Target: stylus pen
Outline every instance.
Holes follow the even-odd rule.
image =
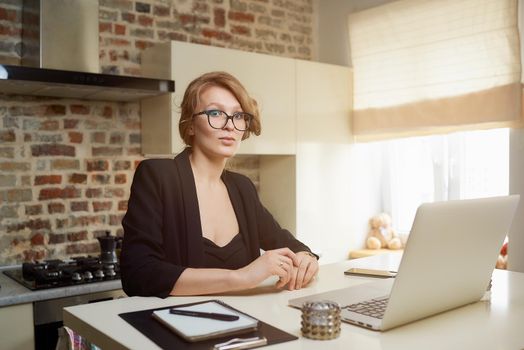
[[[225,321],[234,321],[239,319],[239,316],[235,315],[217,313],[207,312],[203,312],[186,310],[182,310],[174,308],[170,309],[170,314],[175,314],[179,315],[206,318]]]

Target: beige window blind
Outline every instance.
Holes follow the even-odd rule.
[[[520,80],[521,67],[516,0],[401,0],[349,15],[349,32],[352,62],[354,71],[354,94],[353,129],[356,138],[360,140],[439,133],[456,130],[511,126],[521,121],[522,92]]]

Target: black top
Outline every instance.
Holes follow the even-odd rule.
[[[245,243],[243,242],[241,234],[236,234],[229,243],[222,247],[218,246],[212,241],[204,237],[204,267],[211,268],[238,269],[245,266],[250,262]]]
[[[120,263],[123,290],[130,296],[150,296],[167,297],[173,288],[177,280],[186,267],[201,268],[205,266],[204,244],[195,181],[189,161],[190,147],[172,159],[151,159],[142,161],[137,168],[133,179],[127,212],[123,219],[124,236]],[[311,250],[293,236],[289,231],[281,228],[260,201],[254,185],[248,178],[240,174],[224,170],[221,178],[227,189],[237,219],[249,263],[260,256],[260,249],[267,250],[287,247],[295,252]]]

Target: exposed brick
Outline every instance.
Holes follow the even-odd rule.
[[[48,204],[48,212],[49,214],[60,213],[64,213],[65,211],[65,207],[63,203],[55,202]]]
[[[18,218],[18,206],[16,205],[11,206],[3,205],[4,206],[0,206],[0,218],[4,219],[9,218]]]
[[[83,139],[83,133],[79,132],[68,132],[69,140],[71,143],[82,143]]]
[[[14,131],[12,130],[0,130],[0,142],[12,142],[16,141],[16,136]]]
[[[205,37],[220,40],[226,41],[231,40],[232,36],[231,34],[223,31],[208,29],[203,29],[201,34]]]
[[[66,187],[64,188],[45,188],[40,190],[39,195],[39,200],[59,199],[78,198],[81,196],[81,190],[73,187]]]
[[[124,133],[122,132],[115,132],[111,133],[109,141],[110,144],[122,144],[124,141]]]
[[[116,38],[111,38],[110,40],[110,44],[114,46],[126,46],[126,47],[130,45],[131,44],[129,40],[122,39]],[[104,73],[110,74],[113,72],[106,72]],[[116,67],[115,68],[116,70]]]
[[[87,190],[86,188],[85,196],[88,198],[98,198],[102,196],[102,189],[98,188],[88,188]]]
[[[72,227],[76,227],[80,226],[82,227],[91,225],[104,224],[106,220],[104,215],[99,215],[95,216],[82,216],[74,217],[74,216],[70,218],[70,226]]]
[[[66,114],[66,106],[53,104],[54,105],[50,105],[46,106],[46,107],[44,115],[47,116],[61,116]]]
[[[154,6],[153,14],[156,16],[165,17],[165,16],[169,16],[170,12],[170,8],[165,6]]]
[[[66,247],[66,253],[71,255],[80,254],[86,254],[95,253],[99,252],[99,246],[98,242],[94,242],[96,243],[77,243],[71,244]]]
[[[92,143],[105,143],[106,141],[106,133],[104,132],[92,132],[90,136],[90,139]]]
[[[31,189],[22,189],[17,188],[13,189],[8,189],[10,190],[0,192],[0,202],[3,201],[11,203],[26,202],[31,201],[33,198]]]
[[[11,106],[13,107],[9,107],[8,112],[9,115],[14,116],[33,116],[38,115],[42,113],[41,108],[26,106]]]
[[[16,175],[1,175],[0,173],[0,187],[14,187],[16,184]]]
[[[12,147],[0,147],[0,158],[4,158],[13,159],[14,157],[14,150],[16,150]]]
[[[250,28],[246,26],[234,25],[232,25],[231,28],[231,33],[234,34],[250,36],[251,34]]]
[[[92,203],[94,213],[95,212],[106,211],[110,211],[112,207],[112,203],[111,201],[101,202],[96,202],[96,201]]]
[[[113,108],[110,106],[104,106],[100,112],[100,115],[105,118],[111,118],[113,115]]]
[[[57,244],[64,243],[65,241],[66,236],[64,234],[60,234],[50,233],[48,236],[48,244]]]
[[[145,15],[139,15],[138,18],[138,24],[142,26],[149,27],[151,27],[153,24],[153,18],[149,16]]]
[[[59,129],[59,121],[57,120],[47,120],[42,122],[39,129],[41,130],[48,131],[54,131]]]
[[[111,33],[112,31],[112,24],[107,22],[99,22],[99,32],[102,33],[106,32]]]
[[[112,164],[112,170],[130,170],[131,168],[131,163],[130,161],[122,160],[114,160]]]
[[[109,215],[109,224],[113,226],[116,225],[121,225],[122,220],[123,218],[123,214],[119,214],[117,215]]]
[[[130,30],[130,35],[135,37],[144,38],[148,38],[153,39],[154,37],[154,31],[151,29],[150,29],[135,28]]]
[[[125,174],[117,174],[114,176],[114,180],[115,184],[125,184],[127,181],[127,175]]]
[[[45,229],[49,230],[51,227],[49,220],[35,219],[34,220],[30,220],[7,225],[7,232],[15,232],[23,230],[27,228],[28,229],[36,231],[36,230],[40,230]]]
[[[60,184],[62,179],[62,175],[38,175],[40,176],[35,176],[34,183],[34,185],[55,184]]]
[[[87,182],[87,174],[74,173],[70,175],[69,178],[68,182],[72,184],[86,184]]]
[[[143,40],[136,40],[135,43],[135,47],[140,50],[144,50],[149,47],[151,47],[156,43],[152,42]]]
[[[118,156],[123,154],[123,148],[121,147],[92,147],[92,155],[96,157],[101,156]]]
[[[125,197],[125,190],[122,188],[105,188],[104,191],[104,197],[107,198],[112,198],[114,197],[121,198]]]
[[[67,227],[69,224],[69,219],[67,218],[58,218],[55,220],[56,224],[55,225],[57,229],[61,229]]]
[[[77,159],[56,159],[51,161],[51,168],[54,170],[74,170],[79,169],[79,160]]]
[[[118,210],[121,211],[127,211],[128,207],[128,201],[126,200],[122,200],[118,202]]]
[[[66,156],[75,157],[75,147],[67,145],[55,144],[41,144],[39,145],[31,145],[31,152],[34,157],[40,156]]]
[[[42,250],[30,249],[28,250],[24,250],[23,253],[23,261],[26,262],[30,262],[39,260],[43,260],[47,255],[47,250]]]
[[[65,119],[64,122],[64,128],[67,129],[76,129],[78,127],[79,121],[80,120],[70,119]]]
[[[136,2],[135,4],[135,8],[136,12],[146,13],[150,13],[151,11],[151,5],[149,4],[140,2]]]
[[[79,241],[86,240],[88,236],[88,232],[86,230],[82,230],[84,231],[74,232],[67,234],[67,240],[71,242],[75,242]]]
[[[136,18],[135,14],[127,12],[124,12],[120,14],[123,22],[124,21],[130,23],[134,23],[136,19]]]
[[[17,11],[12,9],[0,8],[0,20],[5,20],[9,21],[14,22],[17,20]]]
[[[43,245],[44,243],[44,236],[40,233],[35,233],[31,238],[31,245],[34,246]]]
[[[11,161],[0,161],[0,170],[3,172],[21,172],[30,170],[31,166],[30,163]]]
[[[78,211],[88,211],[88,202],[86,201],[83,201],[79,202],[72,202],[70,203],[70,207],[71,211],[75,212]]]
[[[228,19],[236,21],[252,23],[254,23],[255,19],[254,15],[250,13],[234,11],[229,11],[228,14]]]
[[[87,171],[104,171],[108,170],[109,164],[107,160],[86,160],[86,163]]]
[[[89,114],[90,109],[89,106],[85,105],[72,105],[68,108],[70,109],[72,114],[78,114],[85,115]],[[78,122],[78,120],[75,121]]]
[[[42,205],[40,204],[37,204],[33,205],[26,205],[25,208],[25,214],[30,216],[33,215],[38,215],[42,213]]]
[[[117,35],[126,35],[126,31],[127,27],[124,25],[115,23],[114,26],[114,33]]]
[[[126,154],[130,156],[137,156],[141,155],[141,147],[130,147],[126,149]]]
[[[221,8],[215,8],[213,12],[214,24],[217,27],[225,27],[225,10]]]
[[[81,105],[75,104],[70,106],[70,110],[72,114],[88,115],[90,112],[90,106],[88,105]]]
[[[93,174],[91,177],[93,185],[94,184],[108,184],[110,183],[111,175],[109,174]]]

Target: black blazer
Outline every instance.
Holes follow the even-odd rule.
[[[123,289],[129,295],[168,297],[177,280],[186,267],[202,267],[204,259],[204,247],[195,182],[189,160],[190,149],[188,148],[173,159],[152,159],[142,161],[137,168],[133,180],[127,212],[123,219],[124,236],[120,264]],[[242,236],[252,261],[260,256],[260,248],[267,250],[288,247],[293,251],[310,251],[308,247],[296,240],[289,231],[282,229],[261,203],[253,183],[243,175],[228,171],[224,171],[221,177],[227,188],[239,225]]]

